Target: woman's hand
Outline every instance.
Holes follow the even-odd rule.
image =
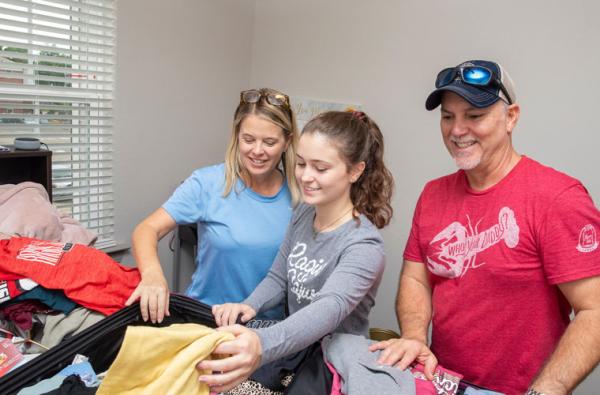
[[[211,392],[224,392],[233,388],[245,380],[259,367],[262,355],[262,347],[258,335],[252,330],[240,325],[232,325],[234,326],[221,327],[216,330],[221,331],[226,331],[235,335],[235,339],[219,344],[215,349],[213,353],[231,355],[227,358],[201,361],[196,367],[200,370],[208,370],[213,372],[212,374],[199,376],[199,380],[210,387]]]
[[[162,273],[156,273],[149,271],[143,275],[141,280],[137,287],[126,302],[127,307],[139,299],[141,314],[144,321],[150,319],[152,323],[161,323],[165,315],[169,317],[169,290],[167,282]]]
[[[245,323],[256,316],[256,313],[254,309],[248,305],[239,303],[227,303],[220,305],[213,305],[212,309],[212,313],[218,326],[226,326],[235,324],[239,315],[242,314],[240,322]]]
[[[174,220],[166,210],[161,207],[137,225],[132,235],[132,251],[141,274],[141,280],[137,287],[127,301],[125,305],[130,305],[139,299],[142,318],[145,322],[150,318],[153,323],[162,322],[165,315],[169,317],[169,288],[162,270],[157,250],[158,241],[171,231],[177,226]]]

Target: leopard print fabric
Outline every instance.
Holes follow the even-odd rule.
[[[246,380],[228,392],[221,394],[222,395],[283,395],[283,392],[273,391],[265,387],[258,382],[250,380]],[[283,386],[287,387],[293,378],[293,374],[289,374],[281,380]]]
[[[265,387],[261,384],[255,381],[250,380],[246,380],[228,392],[222,395],[282,395],[282,392],[273,391]]]

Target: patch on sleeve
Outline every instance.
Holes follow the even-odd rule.
[[[577,246],[577,250],[583,253],[591,252],[597,249],[599,243],[598,243],[596,230],[592,224],[587,224],[581,229],[579,237],[579,242]]]

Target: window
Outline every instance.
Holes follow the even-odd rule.
[[[115,0],[0,0],[0,145],[12,144],[15,137],[37,137],[53,151],[53,202],[60,211],[73,217],[98,235],[97,247],[107,247],[114,244],[113,215],[112,158],[114,59],[116,20]]]

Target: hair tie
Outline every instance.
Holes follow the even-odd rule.
[[[363,121],[366,119],[366,115],[364,112],[360,111],[352,110],[352,117],[359,120]]]

